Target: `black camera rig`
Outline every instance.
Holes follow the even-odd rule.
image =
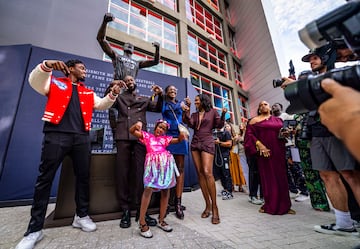
[[[320,104],[331,97],[329,94],[325,93],[321,87],[321,81],[325,78],[331,78],[337,81],[343,85],[348,86],[360,91],[360,65],[355,65],[342,68],[334,69],[322,74],[316,75],[310,75],[307,77],[294,82],[286,87],[284,92],[286,100],[290,101],[290,104],[286,110],[286,112],[290,114],[299,113],[304,113],[309,111],[316,110]]]
[[[332,44],[336,39],[343,39],[346,45],[356,54],[360,55],[360,0],[353,0],[306,25],[299,33],[300,38],[305,45],[312,49],[322,46],[328,43]],[[331,70],[323,74],[314,76],[310,75],[306,78],[296,81],[285,88],[285,97],[290,103],[289,107],[285,111],[290,114],[299,113],[303,113],[314,110],[317,110],[318,106],[331,97],[329,94],[325,93],[321,87],[321,81],[325,78],[331,78],[342,84],[353,88],[360,91],[360,64],[354,66]]]

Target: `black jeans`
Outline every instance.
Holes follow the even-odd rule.
[[[220,166],[215,165],[216,174],[220,177],[220,180],[222,185],[224,189],[231,193],[233,188],[231,175],[229,165],[229,157],[223,157],[222,165]]]
[[[74,172],[76,180],[75,183],[75,192],[76,214],[81,217],[88,215],[89,201],[89,173],[91,154],[90,138],[88,134],[84,135],[72,133],[53,132],[49,132],[44,135],[42,146],[41,160],[39,168],[39,174],[36,181],[32,207],[31,210],[31,219],[29,223],[28,229],[25,235],[41,230],[43,227],[52,184],[54,178],[58,168],[66,156],[68,156],[72,159]]]
[[[258,189],[260,186],[260,198],[264,197],[263,196],[260,184],[260,177],[258,169],[257,160],[257,155],[255,155],[247,157],[247,160],[249,168],[249,196],[252,197],[257,197]]]

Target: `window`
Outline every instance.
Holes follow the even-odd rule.
[[[160,43],[162,47],[178,54],[177,26],[175,22],[146,8],[145,7],[130,0],[111,0],[110,8],[110,12],[114,14],[115,20],[109,23],[111,27],[143,40],[151,42],[156,41]],[[171,0],[163,0],[163,2],[171,2]]]
[[[223,1],[225,2],[225,17],[229,24],[230,22],[231,26],[233,24],[232,20],[231,16],[232,17],[229,4],[227,1]]]
[[[207,94],[210,98],[212,102],[214,108],[221,114],[223,108],[227,108],[228,112],[225,117],[228,121],[234,122],[234,115],[230,89],[211,79],[191,71],[190,75],[190,79],[192,84],[199,94]]]
[[[201,28],[206,31],[211,39],[216,39],[221,42],[223,42],[222,29],[221,21],[219,19],[212,15],[212,13],[206,9],[195,0],[186,0],[186,15],[189,20],[194,23]],[[217,1],[210,1],[212,2],[216,2],[217,4]]]
[[[158,65],[146,68],[142,68],[145,70],[162,73],[174,76],[179,76],[179,66],[175,64],[162,60],[161,59]],[[138,51],[134,51],[133,56],[132,54],[132,59],[140,61],[141,60],[150,60],[154,58]],[[122,54],[123,54],[123,48],[120,46],[114,43],[110,43],[110,45],[117,53]],[[111,61],[111,60],[106,54],[105,59],[107,61]]]
[[[218,11],[219,11],[219,5],[218,0],[207,0],[212,7]]]
[[[233,54],[238,58],[240,58],[240,55],[238,51],[237,50],[236,43],[237,45],[235,38],[235,33],[230,27],[229,29],[229,35],[230,49]]]
[[[250,113],[248,107],[248,100],[239,93],[238,94],[239,96],[238,101],[238,105],[240,109],[241,118],[241,122],[244,123],[246,123],[250,117]]]
[[[242,88],[243,88],[243,84],[241,74],[241,65],[239,64],[235,61],[233,61],[234,67],[234,77],[236,84]]]
[[[188,32],[189,54],[189,59],[200,64],[205,67],[214,72],[226,78],[228,78],[227,66],[225,53],[222,52],[213,46],[212,46],[192,33]]]
[[[155,0],[159,3],[160,3],[165,6],[171,9],[172,10],[176,11],[177,10],[176,8],[177,4],[176,6],[176,0]]]

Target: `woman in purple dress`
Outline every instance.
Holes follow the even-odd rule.
[[[197,111],[190,116],[190,108],[191,102],[189,98],[185,98],[186,106],[184,105],[183,120],[188,126],[194,130],[194,134],[190,146],[192,156],[198,177],[199,184],[204,198],[206,206],[201,216],[202,218],[206,218],[210,216],[210,212],[212,212],[212,218],[211,220],[212,224],[219,224],[220,222],[219,214],[216,199],[216,191],[215,182],[213,174],[213,162],[215,150],[215,143],[212,134],[212,130],[216,128],[222,128],[224,125],[225,116],[227,109],[223,107],[221,117],[219,114],[212,106],[210,98],[204,94],[200,94],[195,97],[195,106]]]
[[[259,115],[250,120],[246,130],[246,135],[247,137],[245,147],[248,151],[252,151],[257,154],[257,160],[264,199],[265,202],[258,212],[281,215],[284,214],[295,214],[295,211],[291,209],[291,201],[290,201],[285,160],[285,139],[279,139],[279,133],[282,137],[287,134],[281,130],[283,123],[281,119],[271,115],[269,102],[261,101],[258,110]]]

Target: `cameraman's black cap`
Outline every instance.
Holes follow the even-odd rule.
[[[327,44],[323,46],[318,48],[312,49],[310,50],[308,54],[302,57],[302,61],[305,62],[309,62],[312,55],[316,55],[323,59],[324,55],[328,54],[334,49],[332,45],[331,44]]]
[[[303,56],[301,60],[304,62],[308,62],[310,61],[310,57],[313,55],[318,55],[318,56],[320,55],[316,53],[316,49],[311,49],[307,55]]]

